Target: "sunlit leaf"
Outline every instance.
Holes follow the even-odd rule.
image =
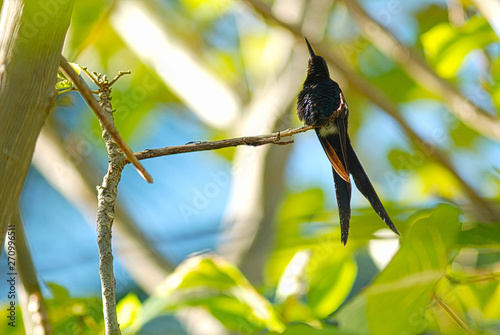
[[[70,89],[73,87],[73,83],[69,80],[62,80],[64,81],[59,81],[55,86],[56,90],[57,90],[61,91]]]
[[[427,55],[435,66],[438,74],[446,78],[452,78],[456,73],[464,58],[470,51],[483,48],[487,45],[499,39],[483,17],[475,16],[468,20],[464,26],[459,28],[455,27],[448,23],[444,22],[437,25],[422,35],[421,40]]]
[[[137,296],[130,292],[127,296],[120,300],[120,301],[117,305],[117,315],[119,324],[122,329],[127,327],[133,323],[137,315],[137,314],[141,307],[141,303]]]
[[[199,306],[205,308],[228,328],[247,333],[255,332],[266,328],[272,330],[280,332],[284,330],[284,325],[277,315],[273,307],[265,297],[261,296],[235,266],[218,256],[213,255],[209,256],[197,256],[190,258],[180,265],[158,288],[156,293],[145,301],[138,317],[131,328],[137,330],[150,320],[164,313],[173,311],[186,306]]]
[[[312,275],[308,297],[310,305],[315,315],[319,318],[325,318],[337,309],[344,301],[348,295],[356,278],[357,270],[356,262],[353,258],[350,250],[344,248],[345,252],[339,250],[335,253],[320,254],[326,251],[322,248],[316,251],[316,257],[321,257],[311,270]]]
[[[435,285],[445,274],[448,263],[449,252],[462,225],[458,220],[459,212],[455,207],[447,205],[441,205],[430,211],[423,211],[411,218],[409,222],[414,222],[409,232],[403,237],[400,249],[389,264],[368,288],[342,308],[334,318],[338,322],[341,330],[350,331],[360,334],[396,334],[402,332],[409,334],[416,334],[425,330],[426,324],[423,314],[427,308],[432,296]]]
[[[428,194],[436,194],[442,197],[447,198],[451,198],[455,197],[461,193],[461,187],[457,180],[450,172],[450,171],[437,164],[424,164],[418,171],[422,178],[423,193]]]
[[[196,19],[203,20],[213,20],[226,12],[232,3],[230,0],[182,0],[182,2],[186,7],[193,15]]]
[[[67,290],[67,289],[60,285],[51,282],[46,284],[50,289],[55,300],[62,301],[68,300],[69,298],[69,293]]]
[[[316,241],[312,240],[308,240],[306,236],[302,236],[300,231],[303,223],[315,219],[317,220],[319,216],[323,214],[322,218],[326,218],[322,212],[324,204],[324,195],[321,189],[312,189],[299,193],[290,194],[284,202],[279,211],[279,232],[277,236],[277,247],[266,267],[266,284],[276,286],[284,270],[291,260],[295,253],[303,249],[307,249],[309,245],[313,245]]]
[[[70,90],[73,86],[73,82],[71,80],[67,79],[65,74],[63,72],[59,71],[58,72],[58,78],[63,80],[57,82],[55,86],[55,87],[59,94],[63,92],[64,91]],[[74,69],[78,76],[79,75],[80,75],[82,70],[80,66],[79,65],[75,63],[69,62],[70,66]]]
[[[500,58],[496,58],[498,59],[493,60],[491,67],[491,77],[493,78],[493,82],[491,86],[491,92],[493,102],[498,112],[499,110],[500,112]]]
[[[45,283],[52,294],[53,298],[46,297],[44,301],[50,316],[50,324],[54,334],[61,334],[69,332],[73,334],[99,334],[104,332],[104,323],[102,309],[102,300],[96,297],[78,298],[71,297],[67,289],[60,285],[53,283]],[[16,323],[16,328],[19,327],[23,330],[20,323]],[[0,334],[2,329],[2,325],[0,325]],[[8,330],[6,334],[12,334]]]

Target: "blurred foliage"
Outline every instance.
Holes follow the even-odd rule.
[[[451,205],[440,205],[432,209],[418,211],[409,217],[405,224],[408,230],[401,239],[400,248],[387,266],[370,285],[345,302],[357,270],[352,255],[368,241],[354,236],[346,248],[330,240],[324,244],[325,233],[318,231],[308,236],[294,228],[288,237],[295,237],[294,244],[301,241],[292,251],[289,246],[278,245],[274,253],[274,263],[279,266],[278,260],[289,259],[295,250],[311,250],[311,256],[302,270],[297,263],[291,264],[296,273],[284,270],[282,280],[289,280],[291,275],[298,275],[304,286],[285,297],[259,294],[234,266],[215,255],[194,256],[188,259],[159,287],[157,292],[141,304],[133,295],[120,302],[119,315],[125,315],[121,321],[122,325],[131,325],[123,333],[134,333],[153,318],[167,312],[171,313],[184,306],[199,306],[205,308],[229,329],[251,334],[267,329],[273,334],[396,334],[400,333],[419,334],[428,331],[443,333],[454,333],[459,330],[457,324],[449,322],[450,315],[434,301],[440,299],[480,334],[495,334],[500,326],[500,312],[497,307],[500,291],[498,274],[491,274],[491,270],[498,267],[498,227],[478,226],[462,231],[463,222],[459,221],[460,211]],[[496,242],[482,245],[481,255],[496,255],[482,264],[464,264],[463,254],[479,241],[488,241],[493,235]],[[290,205],[305,198],[306,193],[292,196],[285,208],[289,216]],[[314,218],[300,209],[296,215],[310,222]],[[471,277],[463,272],[479,273]],[[337,309],[333,316],[325,318]],[[317,243],[312,243],[313,235]]]
[[[437,73],[444,78],[451,78],[455,76],[464,58],[473,50],[484,50],[487,46],[493,42],[497,42],[498,38],[489,25],[485,18],[477,16],[469,18],[466,24],[459,28],[455,27],[449,23],[444,22],[438,24],[421,36],[421,39],[427,55],[435,67]]]
[[[142,328],[164,314],[173,314],[185,307],[197,306],[205,309],[229,330],[251,334],[462,334],[466,331],[452,318],[457,317],[477,334],[500,334],[500,223],[485,224],[473,221],[470,207],[457,208],[464,200],[463,188],[450,172],[410,145],[402,129],[392,129],[388,117],[381,123],[365,93],[354,88],[332,66],[331,75],[342,87],[350,108],[349,132],[355,147],[372,155],[372,163],[365,166],[378,190],[386,188],[384,204],[402,235],[396,253],[385,267],[375,268],[374,242],[396,242],[393,235],[379,235],[386,226],[372,209],[353,206],[349,242],[344,248],[341,244],[332,182],[326,185],[318,178],[310,185],[287,186],[274,220],[276,233],[272,251],[268,256],[262,285],[254,286],[235,265],[213,254],[191,256],[180,265],[147,300],[129,293],[118,303],[118,316],[124,333],[141,333]],[[292,70],[306,72],[306,54],[302,39],[289,33],[241,2],[225,0],[103,1],[76,1],[71,26],[63,52],[69,60],[112,78],[121,70],[131,70],[132,74],[119,80],[113,87],[113,107],[118,128],[127,140],[142,143],[153,133],[159,114],[189,114],[181,128],[197,125],[204,129],[207,140],[223,139],[238,132],[249,106],[262,90],[267,90],[294,57],[303,57],[303,66]],[[463,25],[451,22],[446,2],[420,2],[410,5],[389,1],[362,2],[366,7],[379,5],[370,13],[396,35],[402,36],[415,53],[426,59],[432,69],[464,94],[494,114],[500,109],[500,44],[490,24],[470,1],[457,1],[465,5]],[[394,103],[429,129],[434,126],[418,110],[407,108],[408,103],[419,100],[444,108],[445,102],[439,93],[419,83],[402,66],[381,52],[360,31],[343,3],[335,1],[324,11],[302,16],[297,21],[318,23],[325,19],[325,27],[304,30],[346,62],[348,69],[375,86]],[[487,195],[492,203],[499,203],[500,188],[498,162],[498,145],[450,116],[438,128],[451,139],[433,143],[448,154],[459,170],[481,195]],[[188,100],[207,92],[187,92],[187,97],[176,93],[175,85],[167,82],[158,61],[172,62],[176,53],[192,61],[208,77],[221,82],[238,103],[238,120],[225,129],[203,124],[203,115],[212,111],[190,111]],[[99,334],[104,330],[100,299],[71,297],[64,287],[48,283],[51,296],[47,300],[50,319],[56,334]],[[117,23],[122,10],[130,3],[139,3],[171,46],[167,53],[142,55]],[[77,113],[73,110],[51,116],[68,125],[68,139],[85,138],[87,160],[94,146],[102,151],[100,127],[92,113]],[[292,1],[266,1],[276,12],[293,21]],[[89,109],[70,94],[61,94],[58,101],[59,106]],[[234,158],[235,148],[213,152],[231,164]],[[11,329],[1,321],[0,334],[23,334],[21,327]],[[319,7],[323,1],[303,1],[310,12]],[[185,69],[178,70],[195,83],[200,78]],[[62,78],[57,88],[62,91],[71,89],[71,84]],[[158,35],[134,25],[147,39]],[[282,102],[290,106],[290,114],[294,113],[293,102]],[[371,268],[361,260],[369,257]],[[154,143],[162,146],[183,143]],[[440,201],[457,205],[437,205]],[[303,137],[296,136],[297,147]],[[299,125],[294,116],[292,125]]]
[[[131,324],[132,331],[139,329],[148,321],[166,311],[173,311],[181,307],[192,306],[203,306],[228,328],[246,333],[252,333],[265,328],[281,332],[286,328],[270,303],[256,291],[235,266],[217,256],[205,256],[201,255],[190,258],[177,267],[176,271],[171,275],[158,287],[157,292],[146,301],[135,319]]]
[[[44,300],[45,302],[49,316],[49,321],[52,327],[53,334],[62,334],[95,335],[103,332],[104,326],[104,322],[102,308],[102,301],[97,297],[80,298],[70,297],[68,291],[63,287],[54,283],[45,283],[50,292],[50,298]],[[23,328],[22,315],[18,304],[17,306],[16,319],[16,327],[9,327],[6,322],[0,322],[0,333],[16,335],[27,334]],[[3,311],[5,306],[0,306]]]

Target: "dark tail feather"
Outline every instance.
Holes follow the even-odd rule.
[[[347,141],[348,153],[348,157],[350,172],[355,182],[356,186],[361,193],[365,196],[375,211],[391,230],[397,234],[400,235],[386,211],[381,202],[377,194],[363,168],[356,154],[355,153],[349,140]]]
[[[340,223],[341,229],[341,240],[344,245],[346,245],[348,237],[349,231],[350,220],[351,212],[350,204],[351,194],[351,184],[342,179],[336,172],[333,168],[332,168],[335,185],[336,195],[339,212]]]
[[[329,135],[325,137],[319,136],[319,131],[318,133],[319,139],[332,163],[332,168],[335,186],[336,195],[339,212],[341,231],[341,240],[344,245],[346,244],[348,238],[351,212],[350,204],[351,196],[351,186],[350,179],[343,177],[340,173],[344,173],[349,176],[345,169],[346,163],[343,158],[347,156],[347,152],[344,156],[343,151],[348,151],[346,145],[345,150],[342,150],[342,140],[339,133]],[[338,167],[334,165],[331,157],[335,156]],[[344,143],[348,143],[348,140],[344,139]]]

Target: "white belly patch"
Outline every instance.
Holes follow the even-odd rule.
[[[331,122],[318,129],[321,136],[325,137],[333,134],[337,134],[338,133],[338,129],[335,123],[333,122]]]

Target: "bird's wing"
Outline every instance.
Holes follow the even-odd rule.
[[[339,131],[340,143],[340,148],[342,153],[344,165],[343,166],[348,177],[349,175],[349,161],[347,155],[347,140],[348,136],[347,131],[347,118],[341,117],[336,122]],[[349,180],[346,181],[350,182]]]
[[[334,170],[342,179],[348,183],[350,183],[350,179],[349,174],[344,165],[339,158],[335,148],[340,152],[342,150],[340,142],[338,139],[338,135],[335,134],[327,136],[321,136],[318,129],[316,129],[316,132],[324,150]],[[336,140],[332,139],[336,138]]]
[[[375,211],[386,224],[392,231],[399,235],[399,233],[386,211],[377,194],[352,147],[350,141],[347,141],[347,154],[350,168],[350,172],[355,182],[356,186],[361,193],[365,196],[370,203],[372,207]]]

